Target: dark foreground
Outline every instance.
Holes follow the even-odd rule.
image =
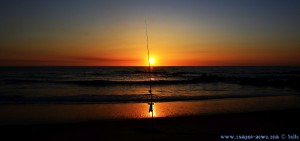
[[[249,140],[254,140],[260,138],[260,140],[266,140],[263,138],[276,138],[280,140],[285,140],[293,138],[299,140],[300,130],[299,113],[300,109],[293,109],[291,110],[284,110],[274,111],[239,113],[229,114],[207,115],[191,116],[167,118],[155,118],[152,123],[151,119],[114,120],[103,120],[90,122],[72,123],[47,124],[25,125],[7,125],[1,127],[1,140],[25,140],[66,141],[77,141],[84,140],[88,141],[93,140],[131,140],[129,141],[136,140],[142,141],[149,140],[220,140],[231,140],[229,139],[221,139],[229,136],[226,135],[232,135],[236,138],[232,140],[245,140],[243,135],[247,136]]]

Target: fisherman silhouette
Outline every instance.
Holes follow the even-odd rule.
[[[152,101],[148,104],[150,105],[149,110],[149,112],[153,112],[153,107],[154,103]]]
[[[149,112],[153,112],[153,106],[154,104],[152,100],[152,90],[150,88],[149,92],[151,96],[151,100],[150,98],[151,101],[149,103],[150,107],[149,108]]]

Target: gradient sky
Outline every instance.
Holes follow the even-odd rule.
[[[300,65],[300,0],[209,0],[205,1],[197,0],[74,0],[1,0],[0,5],[0,66],[10,65],[18,66],[132,66],[147,65],[147,57],[145,27],[145,17],[148,24],[149,44],[151,56],[156,59],[156,65],[173,66],[219,66],[236,65],[240,66],[265,65]]]

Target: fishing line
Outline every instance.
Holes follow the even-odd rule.
[[[151,112],[152,116],[152,120],[153,118],[153,113],[154,113],[153,108],[154,102],[153,104],[152,89],[151,72],[151,68],[150,57],[150,52],[148,44],[148,28],[147,21],[145,18],[146,33],[146,41],[147,45],[146,43],[148,55],[148,65],[149,81],[149,90],[150,98],[151,102],[150,100],[150,105],[149,112]]]

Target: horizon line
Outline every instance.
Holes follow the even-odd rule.
[[[150,66],[153,67],[300,67],[300,65],[172,65],[168,66],[164,65],[166,66]],[[124,65],[117,66],[99,65],[91,66],[77,65],[71,66],[73,65],[56,65],[58,66],[52,65],[54,66],[50,65],[27,65],[29,66],[23,65],[2,65],[4,66],[0,66],[1,67],[150,67],[146,65],[127,66],[122,66]]]

